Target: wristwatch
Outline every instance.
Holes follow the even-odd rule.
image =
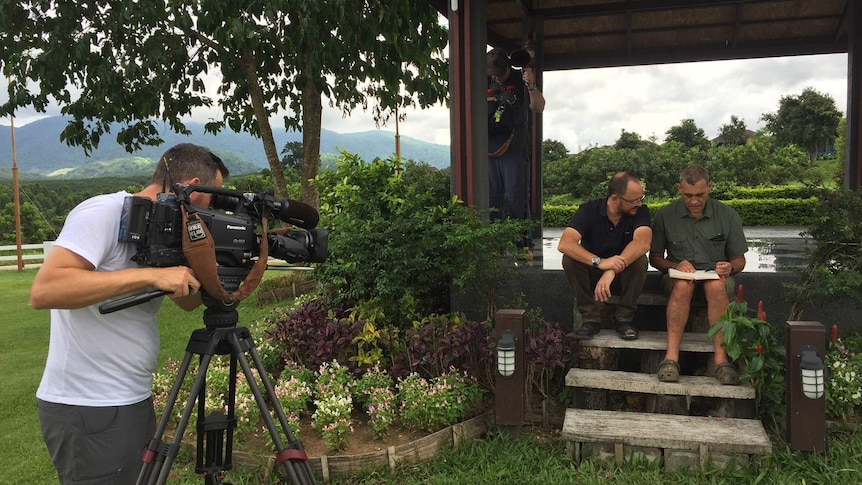
[[[602,258],[596,256],[592,258],[592,264],[594,268],[598,268],[598,267],[602,260]]]

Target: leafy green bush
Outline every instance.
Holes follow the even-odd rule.
[[[402,329],[422,315],[448,311],[450,283],[482,290],[491,299],[506,272],[514,271],[515,265],[500,263],[507,258],[513,258],[516,250],[515,244],[529,228],[530,222],[513,221],[491,224],[484,222],[477,211],[450,194],[449,171],[439,171],[428,166],[409,163],[403,171],[395,160],[376,160],[367,164],[357,156],[344,153],[338,162],[338,171],[322,173],[317,182],[321,188],[321,225],[330,231],[329,258],[316,269],[322,293],[328,301],[354,306],[362,302],[376,301],[385,317]]]
[[[461,421],[481,402],[482,390],[467,374],[459,374],[453,370],[430,380],[427,380],[414,373],[398,381],[398,397],[401,404],[400,417],[409,426],[430,432]]]
[[[711,196],[720,200],[747,199],[807,199],[816,196],[823,191],[815,187],[804,185],[786,185],[766,187],[751,187],[729,186],[722,184],[716,184],[716,188],[712,191]]]
[[[829,417],[844,420],[848,417],[856,414],[862,406],[862,338],[837,339],[832,341],[825,360],[829,370],[829,378],[826,382],[826,410]]]
[[[850,301],[858,306],[862,306],[862,248],[859,243],[862,239],[862,220],[859,216],[862,211],[862,192],[843,189],[826,193],[819,198],[820,202],[813,211],[813,221],[807,232],[817,243],[806,247],[806,267],[801,271],[800,283],[789,283],[785,285],[788,289],[788,299],[792,305],[789,320],[799,320],[806,308],[816,305],[823,305],[840,299]]]
[[[806,225],[812,222],[818,213],[820,205],[818,199],[813,198],[805,199],[786,199],[736,200],[724,201],[725,204],[735,209],[739,214],[744,226],[771,226]]]

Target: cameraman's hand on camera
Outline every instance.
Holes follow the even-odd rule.
[[[194,272],[191,268],[184,266],[175,266],[164,268],[152,268],[158,272],[157,280],[153,285],[158,289],[164,291],[169,292],[169,297],[181,308],[185,310],[192,310],[201,304],[200,293],[201,283],[194,277]]]
[[[31,290],[30,301],[32,307],[36,309],[74,309],[100,303],[115,297],[156,289],[168,292],[181,308],[188,310],[196,308],[200,303],[199,293],[201,285],[190,268],[180,266],[163,268],[133,268],[116,271],[97,271],[88,260],[65,248],[56,246],[49,254],[36,276]]]

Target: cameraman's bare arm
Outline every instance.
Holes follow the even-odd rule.
[[[60,308],[73,309],[85,307],[121,295],[154,288],[170,292],[170,296],[175,299],[188,296],[193,288],[197,294],[201,283],[195,278],[191,269],[180,266],[165,268],[135,268],[109,272],[95,271],[91,263],[73,252],[61,247],[54,247],[37,274],[31,289],[30,302],[32,307],[38,309]],[[180,305],[184,309],[195,300],[199,301],[199,295]]]

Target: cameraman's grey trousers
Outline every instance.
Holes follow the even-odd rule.
[[[99,407],[73,406],[38,400],[37,407],[43,436],[62,485],[118,485],[135,484],[142,468],[141,452],[155,432],[156,422],[152,398],[127,406]]]

